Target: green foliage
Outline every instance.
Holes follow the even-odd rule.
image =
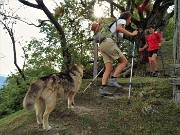
[[[58,67],[62,65],[60,64],[62,60],[62,56],[60,55],[61,51],[61,50],[53,41],[52,44],[44,42],[48,39],[44,39],[38,40],[34,39],[24,48],[26,53],[26,56],[28,56],[27,62],[25,66],[25,68],[29,68],[28,67],[36,69],[40,69],[44,67],[50,67],[55,69],[56,68],[60,69],[62,68]]]
[[[21,109],[22,109],[22,100],[24,96],[25,88],[26,90],[27,83],[21,80],[23,79],[19,78],[21,77],[17,75],[12,75],[12,76],[7,78],[7,84],[2,90],[0,93],[1,97],[2,97],[0,103],[0,110],[5,111],[9,112],[7,113],[12,113],[17,111]]]
[[[8,113],[12,113],[22,109],[22,105],[23,99],[26,93],[29,86],[32,82],[34,80],[45,75],[50,74],[56,72],[58,72],[48,66],[42,66],[38,68],[26,68],[26,70],[24,72],[26,76],[27,79],[24,81],[19,74],[13,74],[7,78],[6,86],[0,91],[0,98],[1,96],[0,103],[0,109],[1,111],[5,111]]]
[[[169,22],[165,31],[164,36],[167,41],[172,40],[174,35],[174,17],[172,17],[169,21]]]
[[[67,46],[72,55],[71,64],[77,62],[81,62],[84,66],[88,65],[88,60],[89,62],[92,58],[92,48],[91,44],[87,40],[88,35],[89,37],[89,33],[85,30],[88,28],[85,28],[84,24],[85,20],[87,23],[88,19],[87,21],[82,14],[84,10],[82,6],[81,8],[77,1],[66,1],[62,3],[61,2],[61,7],[57,7],[55,10],[55,15],[57,20],[62,27],[64,31],[67,42]],[[44,23],[41,27],[40,33],[41,32],[43,33],[47,36],[40,41],[33,40],[28,46],[28,51],[33,52],[31,56],[31,60],[28,61],[28,65],[34,63],[35,63],[36,59],[42,61],[37,65],[42,65],[44,61],[44,63],[48,64],[57,68],[57,66],[60,70],[63,64],[63,49],[61,42],[61,38],[52,24],[48,23]],[[59,14],[59,12],[63,12],[63,14]],[[58,15],[57,13],[58,10]]]
[[[84,10],[79,4],[77,1],[65,1],[65,3],[61,5],[64,8],[65,14],[64,16],[58,18],[58,22],[63,25],[61,26],[63,27],[66,34],[66,37],[70,51],[72,54],[72,62],[76,62],[78,61],[85,65],[87,65],[87,62],[92,59],[92,53],[91,51],[92,47],[88,41],[87,43],[87,39],[88,33],[86,32],[87,30],[84,25],[84,22],[87,21],[83,16],[81,16],[82,11],[84,11]]]

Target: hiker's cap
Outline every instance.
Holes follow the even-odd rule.
[[[91,30],[95,32],[97,31],[99,24],[100,23],[94,22],[93,22],[91,26]]]

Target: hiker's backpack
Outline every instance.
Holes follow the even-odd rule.
[[[93,37],[94,40],[98,43],[100,43],[105,39],[109,37],[112,37],[113,35],[110,30],[111,26],[116,22],[116,18],[111,17],[109,18],[105,18],[101,20],[100,19],[99,26],[98,30]]]

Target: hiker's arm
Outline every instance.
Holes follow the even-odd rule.
[[[161,47],[164,43],[164,39],[162,37],[160,40],[159,47]]]
[[[122,24],[118,24],[116,30],[119,32],[123,33],[127,35],[134,36],[138,34],[138,31],[136,30],[132,32],[130,32],[125,29],[124,29]]]
[[[148,47],[148,46],[147,42],[142,48],[139,48],[139,51],[143,51],[144,49]]]

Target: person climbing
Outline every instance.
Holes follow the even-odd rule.
[[[127,11],[126,11],[122,13],[119,19],[114,22],[109,29],[111,33],[111,34],[105,37],[101,35],[100,28],[99,30],[100,25],[97,21],[92,24],[93,28],[91,26],[91,30],[93,30],[95,34],[93,37],[93,38],[99,45],[100,51],[103,57],[103,59],[105,66],[105,71],[104,71],[102,79],[100,88],[99,90],[100,96],[114,96],[114,94],[109,92],[107,89],[107,85],[112,86],[117,88],[121,91],[125,91],[122,88],[122,86],[118,84],[117,78],[120,73],[121,73],[123,69],[128,63],[128,61],[121,51],[118,47],[117,44],[118,40],[122,40],[120,39],[123,38],[123,34],[129,35],[130,36],[134,36],[138,34],[138,31],[136,30],[132,32],[129,31],[125,29],[125,26],[130,24],[132,15],[131,12]],[[118,64],[113,73],[112,72],[113,68],[113,64],[114,60],[118,61],[119,64]],[[111,78],[110,76],[111,74]]]

